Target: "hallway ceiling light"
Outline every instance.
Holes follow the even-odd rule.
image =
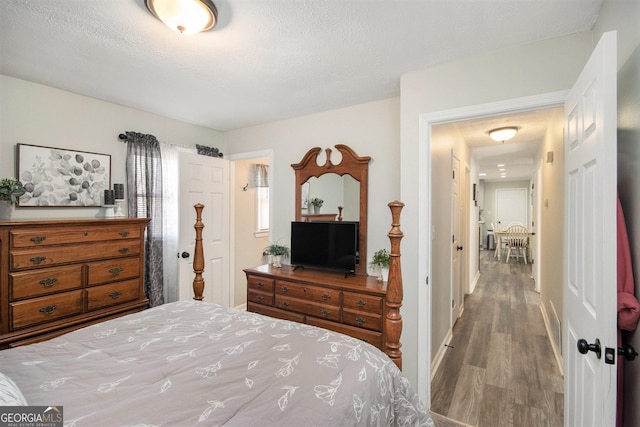
[[[501,128],[497,128],[489,131],[488,133],[491,138],[496,141],[505,143],[504,142],[514,137],[518,131],[518,127],[503,127]]]
[[[206,31],[214,27],[217,22],[217,10],[214,4],[209,0],[145,0],[146,6],[150,12],[170,28],[183,34],[191,34]]]

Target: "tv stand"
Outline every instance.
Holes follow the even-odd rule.
[[[385,351],[391,343],[388,333],[390,326],[387,321],[387,284],[377,281],[375,277],[307,268],[302,270],[288,264],[276,269],[271,265],[262,265],[254,268],[245,269],[247,280],[247,310],[272,317],[295,321],[325,328],[363,340]]]

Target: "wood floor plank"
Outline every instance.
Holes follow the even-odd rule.
[[[465,295],[465,308],[462,316],[455,324],[450,344],[432,381],[432,410],[459,421],[475,426],[561,426],[563,422],[563,382],[546,331],[539,306],[541,298],[535,290],[531,274],[531,265],[524,265],[522,261],[506,263],[493,258],[493,252],[482,251],[480,262],[481,275],[473,295]]]

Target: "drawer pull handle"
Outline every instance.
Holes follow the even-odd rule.
[[[125,238],[131,233],[128,231],[122,231],[118,233],[124,238]]]
[[[39,283],[46,288],[49,288],[53,286],[58,280],[58,279],[54,277],[52,278],[47,278],[40,281]]]
[[[264,283],[262,282],[258,282],[257,285],[258,288],[262,288],[264,285]]]
[[[129,252],[130,248],[128,247],[123,247],[118,250],[120,253],[125,254]]]
[[[323,294],[322,297],[322,299],[326,301],[326,300],[330,299],[330,295],[328,294]]]
[[[117,276],[125,269],[118,267],[113,267],[115,268],[111,268],[109,271],[113,276]]]
[[[36,257],[30,258],[30,260],[33,264],[38,265],[45,261],[46,259],[45,257],[39,256],[40,257]]]
[[[34,236],[36,237],[32,237],[30,240],[36,244],[38,244],[45,240],[46,240],[46,236]]]
[[[56,305],[48,305],[50,306],[43,307],[39,309],[39,312],[43,313],[50,316],[57,307]]]
[[[360,307],[362,307],[366,305],[366,302],[362,300],[359,300],[355,303]]]
[[[287,293],[289,289],[287,286],[282,286],[282,291],[283,293]]]
[[[113,299],[117,299],[121,296],[123,292],[121,291],[114,291],[107,294],[107,295]]]
[[[286,301],[282,303],[282,306],[287,307],[290,305],[288,301],[287,303]]]
[[[264,301],[263,300],[263,296],[261,295],[259,295],[255,298],[260,302]]]
[[[366,321],[366,319],[361,317],[357,317],[355,320],[361,325],[363,325]]]
[[[329,311],[325,309],[326,310],[322,310],[321,313],[323,316],[324,317],[328,317],[330,315],[330,311]]]
[[[84,231],[83,235],[85,236],[85,237],[89,235],[89,232],[88,231]]]

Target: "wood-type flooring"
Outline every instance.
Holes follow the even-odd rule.
[[[463,315],[457,321],[453,329],[453,336],[432,382],[431,411],[470,425],[479,427],[522,426],[563,426],[563,379],[558,368],[546,331],[539,305],[540,297],[534,289],[534,282],[531,276],[531,265],[525,265],[521,258],[517,261],[512,258],[508,264],[493,257],[493,251],[482,250],[480,260],[480,278],[473,294],[466,296]]]

